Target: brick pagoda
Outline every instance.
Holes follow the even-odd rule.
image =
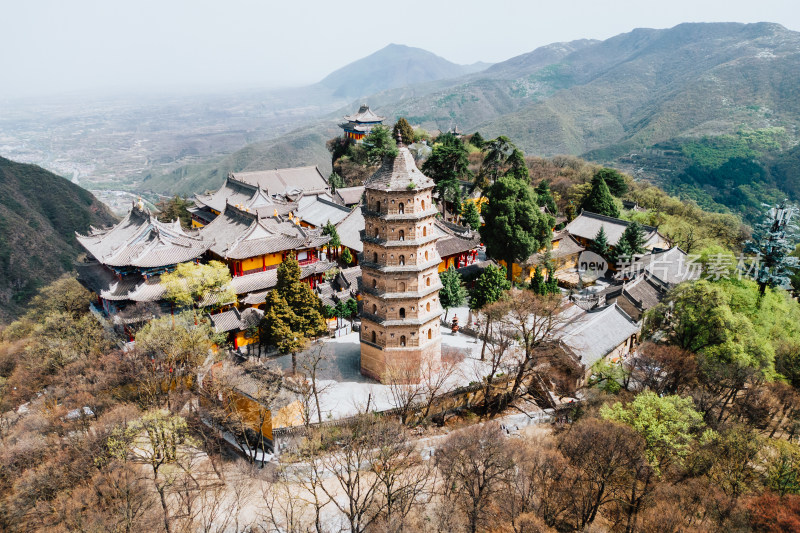
[[[420,366],[427,362],[435,368],[441,360],[440,318],[442,311],[439,300],[440,281],[438,271],[440,259],[436,246],[440,233],[433,227],[437,211],[432,199],[434,182],[418,169],[410,152],[402,143],[398,143],[398,156],[385,160],[380,168],[365,184],[366,204],[362,207],[366,226],[362,233],[363,251],[361,257],[363,301],[361,336],[361,373],[384,382],[389,373],[401,372],[409,382],[417,380]]]

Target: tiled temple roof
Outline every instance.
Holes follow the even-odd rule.
[[[201,234],[205,240],[211,242],[210,250],[220,257],[231,259],[244,259],[272,253],[321,247],[329,241],[330,237],[321,235],[321,231],[301,227],[282,217],[261,217],[256,213],[243,210],[229,204],[219,216],[201,230]]]
[[[387,117],[379,116],[372,111],[367,104],[362,104],[357,112],[352,115],[344,116],[344,119],[349,122],[364,123],[369,123],[382,122]]]
[[[196,259],[206,251],[209,245],[196,233],[183,230],[177,220],[170,223],[159,222],[145,207],[134,205],[122,221],[109,229],[102,230],[94,229],[86,236],[77,234],[77,239],[82,246],[101,263],[114,267],[159,268]]]

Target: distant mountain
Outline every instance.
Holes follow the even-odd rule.
[[[693,23],[666,29],[637,29],[603,41],[583,40],[548,45],[471,74],[399,87],[370,95],[369,106],[392,121],[401,116],[424,128],[444,130],[456,126],[467,132],[480,130],[485,138],[506,134],[530,155],[572,154],[625,169],[644,179],[656,180],[710,208],[750,209],[785,192],[800,200],[800,177],[785,169],[798,169],[798,150],[786,152],[800,142],[800,34],[777,24]],[[292,159],[328,166],[327,154],[318,143],[329,133],[337,134],[334,122],[357,106],[356,100],[321,123],[297,130],[279,140],[249,147],[225,159],[226,164],[252,168],[253,162],[269,152],[270,166],[282,166]],[[207,167],[203,176],[186,173],[175,183],[216,186],[223,176],[210,174]],[[734,181],[724,178],[729,169],[738,176]],[[760,173],[746,161],[755,161]],[[751,182],[746,177],[756,171]]]
[[[490,64],[476,63],[472,65],[458,65],[423,49],[395,44],[391,44],[366,57],[349,64],[328,75],[318,85],[327,88],[332,91],[333,96],[351,99],[365,97],[385,90],[408,86],[426,82],[457,77],[485,69]]]
[[[116,220],[109,210],[89,192],[61,177],[34,165],[22,164],[0,157],[0,323],[13,318],[41,285],[48,283],[66,272],[73,270],[73,262],[82,251],[75,238],[74,231],[87,232],[90,225],[101,227]]]

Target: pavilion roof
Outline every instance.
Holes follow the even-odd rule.
[[[362,104],[359,109],[355,114],[343,117],[349,122],[368,123],[382,122],[387,117],[379,116],[372,111],[367,104]]]

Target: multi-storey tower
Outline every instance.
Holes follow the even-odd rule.
[[[418,169],[410,152],[402,143],[398,143],[398,155],[385,160],[380,168],[365,184],[366,203],[362,208],[366,226],[362,233],[363,251],[361,256],[362,284],[361,373],[379,380],[385,380],[388,372],[399,371],[409,381],[414,381],[422,364],[437,366],[441,358],[440,318],[442,310],[439,300],[440,281],[438,271],[440,258],[435,244],[439,236],[434,224],[437,210],[432,200],[434,182]]]

